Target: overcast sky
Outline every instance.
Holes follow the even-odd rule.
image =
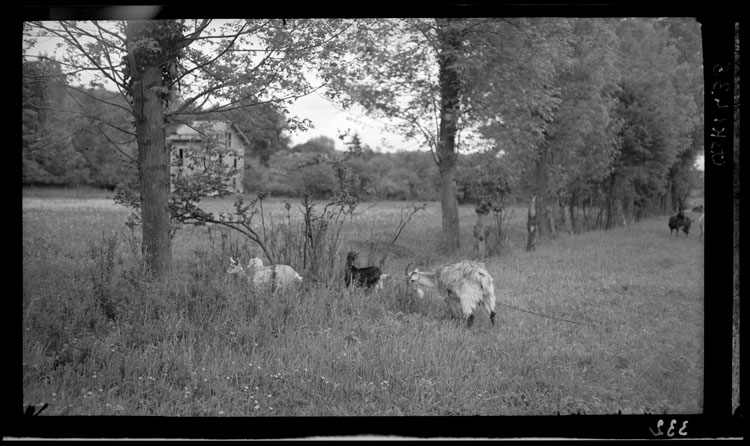
[[[318,93],[314,93],[296,101],[289,109],[291,113],[300,117],[310,119],[315,127],[305,132],[290,134],[293,145],[303,143],[309,139],[319,136],[325,136],[335,139],[337,150],[345,150],[344,143],[337,136],[347,131],[354,133],[358,133],[362,142],[374,149],[378,148],[386,152],[408,150],[423,150],[427,148],[420,148],[418,141],[408,141],[384,129],[383,123],[362,115],[361,111],[347,111],[329,101],[322,95]]]

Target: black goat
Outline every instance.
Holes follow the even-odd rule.
[[[371,266],[358,268],[354,265],[358,256],[358,252],[348,252],[346,260],[345,283],[348,288],[354,280],[357,285],[369,288],[375,285],[377,285],[381,278],[382,273],[379,267]]]
[[[691,223],[691,219],[680,212],[675,216],[670,217],[668,224],[670,228],[670,236],[674,230],[676,231],[676,235],[679,235],[679,230],[681,227],[683,231],[688,237]]]

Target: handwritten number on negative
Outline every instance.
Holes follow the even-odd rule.
[[[728,82],[716,81],[712,83],[711,93],[712,95],[716,95],[718,90],[723,93],[725,93],[729,91],[730,84]]]
[[[652,435],[656,437],[664,435],[664,432],[662,432],[661,428],[664,424],[663,420],[659,419],[655,431],[649,427],[650,432],[651,431]],[[675,435],[674,431],[677,423],[677,419],[672,419],[668,429],[666,435],[671,438]],[[688,421],[686,420],[682,422],[682,426],[677,432],[678,435],[683,436],[687,435],[686,429]]]

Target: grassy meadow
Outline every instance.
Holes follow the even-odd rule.
[[[429,267],[472,256],[473,208],[461,207],[462,251],[448,256],[439,251],[440,203],[431,203],[408,224],[390,253],[383,270],[395,276],[378,292],[342,288],[342,281],[304,282],[299,288],[269,292],[225,274],[230,254],[248,258],[261,252],[235,233],[204,227],[186,227],[173,240],[174,275],[162,283],[147,283],[139,273],[137,237],[123,223],[129,211],[114,204],[105,192],[23,190],[23,405],[49,403],[44,415],[283,416],[638,414],[647,413],[689,414],[702,412],[703,352],[703,243],[696,227],[690,237],[670,237],[666,217],[645,220],[623,228],[541,240],[535,252],[525,253],[525,209],[515,209],[508,231],[509,243],[501,255],[483,260],[495,280],[498,301],[495,327],[481,309],[471,330],[450,315],[440,297],[429,291],[422,300],[401,279],[407,263]],[[403,203],[365,203],[341,231],[340,266],[349,248],[360,251],[360,267],[367,263],[370,250],[396,228]],[[282,222],[286,211],[281,200],[266,202],[269,221]],[[214,199],[205,204],[213,210],[230,209],[232,200]],[[542,317],[532,312],[576,322]]]

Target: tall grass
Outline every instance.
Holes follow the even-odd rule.
[[[343,270],[340,266],[339,256],[340,252],[341,234],[345,224],[351,221],[352,215],[352,209],[333,203],[328,203],[322,207],[322,211],[317,211],[314,203],[306,196],[303,201],[298,218],[292,218],[291,205],[285,204],[287,212],[285,220],[279,224],[264,227],[264,236],[267,246],[274,254],[278,263],[292,266],[304,274],[307,279],[322,283],[329,283],[341,279]]]
[[[129,244],[132,236],[122,223],[128,211],[90,199],[70,200],[59,206],[54,198],[27,198],[23,208],[23,374],[24,404],[51,403],[42,415],[159,415],[176,416],[471,415],[655,413],[699,413],[702,405],[703,308],[702,243],[697,237],[670,237],[664,220],[648,220],[617,230],[543,240],[534,253],[523,252],[523,220],[511,221],[506,235],[520,244],[485,262],[497,285],[497,326],[480,316],[471,330],[452,317],[436,293],[421,299],[401,280],[390,281],[378,292],[343,287],[343,280],[306,281],[297,288],[272,291],[225,274],[229,254],[253,255],[254,247],[232,233],[193,227],[179,232],[174,241],[175,273],[160,284],[144,281]],[[439,211],[433,203],[406,228],[384,269],[399,276],[409,261],[433,266],[445,261],[471,257],[470,247],[450,258],[433,247],[439,235]],[[338,247],[367,246],[376,231],[391,232],[400,205],[384,203],[353,217],[340,231]],[[272,235],[284,259],[299,263],[300,222],[292,221]],[[461,208],[463,245],[469,245],[472,210]],[[575,325],[525,312],[520,309],[581,322]],[[273,209],[276,221],[284,222],[283,202]]]

